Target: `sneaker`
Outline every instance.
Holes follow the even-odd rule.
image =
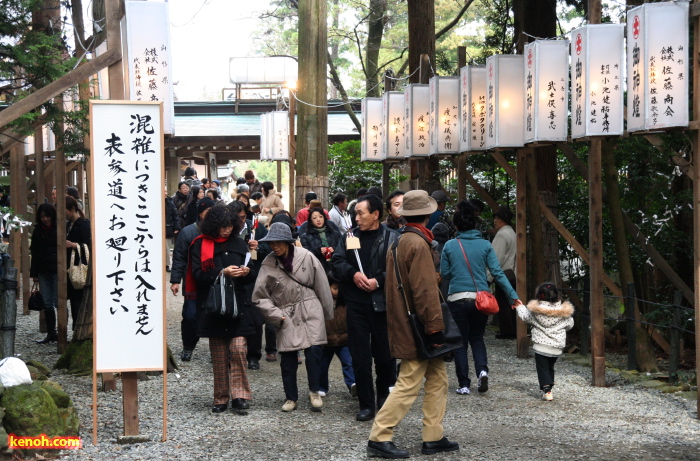
[[[189,350],[183,350],[180,357],[182,361],[191,361],[192,357],[193,351]]]
[[[290,412],[297,409],[297,402],[290,400],[286,400],[282,407],[282,411],[285,412]]]
[[[319,412],[320,412],[323,406],[323,402],[321,398],[320,393],[316,392],[309,392],[309,397],[312,408],[312,411]]]
[[[461,387],[456,389],[456,393],[460,395],[468,395],[470,394],[470,390],[469,387]]]
[[[481,371],[478,378],[478,392],[482,393],[487,391],[488,389],[488,373],[485,371]]]
[[[553,401],[553,396],[551,391],[547,391],[549,392],[543,392],[542,399],[544,401]]]
[[[320,390],[319,389],[318,394],[321,397],[325,397],[327,394],[328,393]]]

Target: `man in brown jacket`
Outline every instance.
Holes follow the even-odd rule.
[[[368,443],[367,455],[388,458],[409,458],[409,452],[398,448],[392,443],[393,430],[407,414],[416,398],[425,378],[425,392],[423,404],[422,454],[431,454],[458,450],[460,446],[444,437],[442,424],[446,409],[448,382],[444,359],[440,358],[421,360],[418,355],[411,328],[407,307],[416,313],[430,335],[433,347],[439,347],[444,339],[443,333],[444,328],[436,268],[439,261],[431,246],[433,234],[425,227],[432,213],[437,209],[437,202],[422,189],[405,193],[402,206],[397,212],[408,221],[397,244],[396,258],[405,296],[399,293],[393,253],[387,251],[386,290],[386,302],[389,340],[392,356],[401,360],[400,372],[394,388],[374,420]]]

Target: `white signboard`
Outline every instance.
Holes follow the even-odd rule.
[[[126,58],[128,70],[129,90],[129,99],[133,101],[162,101],[164,109],[164,132],[168,134],[174,134],[174,113],[172,81],[170,43],[170,31],[169,4],[165,2],[125,1],[126,17],[127,54]]]
[[[404,122],[404,106],[405,104],[403,92],[390,91],[383,94],[383,118],[386,134],[382,147],[382,160],[392,160],[403,159],[405,155],[404,133],[405,129]]]
[[[630,132],[682,126],[687,126],[689,122],[688,66],[689,62],[689,4],[685,2],[663,2],[646,4],[628,11],[627,34],[627,66],[628,70],[627,101],[627,128]]]
[[[544,141],[566,141],[568,132],[568,106],[569,44],[567,40],[537,40],[525,46],[524,52],[525,58],[525,143]]]
[[[427,84],[408,84],[404,90],[405,106],[404,108],[405,112],[404,120],[405,124],[405,157],[429,156],[429,111],[430,99],[429,88]]]
[[[571,112],[572,138],[596,136],[623,135],[623,94],[624,36],[625,24],[596,24],[582,27],[571,32]]]
[[[164,180],[163,156],[162,103],[118,101],[90,101],[91,165],[92,169],[91,202],[97,204],[92,211],[92,229],[93,235],[92,264],[93,271],[95,372],[153,370],[162,370],[166,367],[165,334],[164,250],[165,246],[164,205],[162,195]]]
[[[460,119],[460,151],[463,152],[485,150],[486,120],[486,72],[484,66],[466,66],[460,69],[460,100],[461,104]]]
[[[361,161],[381,161],[381,149],[383,138],[383,134],[382,127],[383,123],[382,118],[382,98],[363,98],[361,102],[362,127],[361,138]]]
[[[459,152],[459,89],[460,81],[459,77],[436,77],[429,79],[430,97],[430,154],[454,154]]]

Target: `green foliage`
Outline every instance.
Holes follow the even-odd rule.
[[[357,192],[361,188],[368,188],[372,186],[382,186],[382,163],[360,162],[361,148],[361,142],[353,140],[334,144],[329,146],[328,158],[329,164],[329,188],[331,197],[335,194],[341,192],[351,197],[355,197]],[[400,182],[405,180],[405,176],[390,175],[390,190],[397,189]]]

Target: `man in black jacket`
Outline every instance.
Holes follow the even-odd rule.
[[[384,289],[384,284],[386,269],[386,253],[399,234],[381,224],[383,202],[380,198],[369,193],[358,200],[355,209],[357,226],[342,239],[331,260],[333,272],[340,281],[340,291],[347,304],[347,316],[348,344],[352,358],[360,410],[356,416],[357,421],[366,421],[372,419],[377,409],[381,407],[389,394],[389,388],[394,385],[396,377],[396,362],[391,356],[389,347]],[[376,406],[374,386],[372,382],[372,357],[376,368]]]
[[[186,277],[190,245],[195,238],[201,234],[199,226],[209,209],[216,204],[209,198],[203,198],[198,202],[197,207],[198,216],[197,221],[181,230],[178,236],[173,254],[173,260],[170,281],[172,294],[177,295],[179,290],[180,284]],[[181,354],[181,360],[186,361],[191,361],[193,351],[197,344],[199,339],[196,333],[197,318],[196,315],[197,309],[196,304],[196,300],[184,299],[181,326],[181,334],[183,345],[183,350]],[[186,286],[182,291],[184,296]]]

